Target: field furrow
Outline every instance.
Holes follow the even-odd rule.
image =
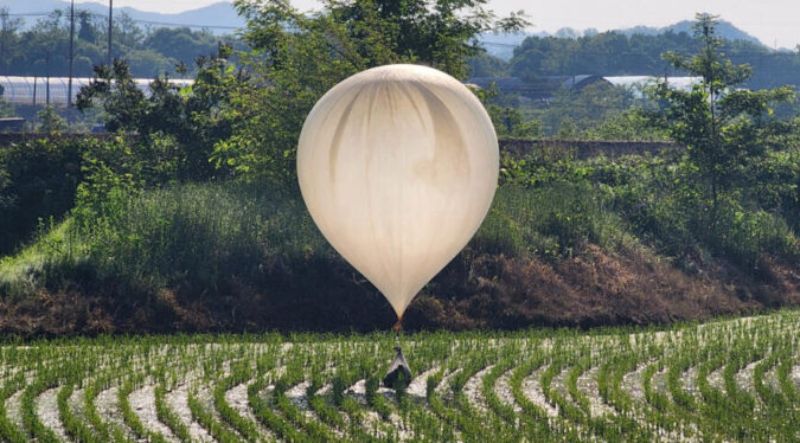
[[[168,407],[174,412],[182,425],[188,430],[191,440],[204,443],[214,441],[210,434],[195,420],[192,417],[191,411],[188,404],[189,388],[187,384],[180,384],[170,391],[166,393],[165,399]]]
[[[122,414],[118,404],[118,386],[112,386],[107,389],[100,392],[97,396],[94,401],[95,406],[101,420],[105,423],[125,430],[127,434],[131,434],[124,422]]]
[[[488,407],[486,403],[486,399],[481,390],[481,385],[486,374],[491,371],[494,365],[490,365],[483,368],[468,379],[463,388],[464,393],[469,403],[479,414],[483,414],[487,413]]]
[[[558,406],[550,403],[544,393],[541,386],[541,376],[549,367],[541,367],[530,374],[530,376],[526,377],[523,382],[523,391],[527,399],[545,412],[548,417],[556,417],[559,415]]]
[[[154,434],[160,436],[157,438],[170,442],[178,443],[179,441],[168,427],[158,419],[156,410],[154,393],[155,385],[149,384],[133,391],[128,397],[131,407],[138,418],[142,423],[149,434]]]
[[[59,417],[57,398],[61,386],[47,389],[38,396],[35,401],[36,414],[41,423],[53,432],[62,440],[67,441],[67,435],[64,427]]]
[[[6,415],[10,422],[15,425],[22,430],[23,422],[21,410],[21,400],[24,390],[18,390],[5,401],[5,407]]]
[[[407,386],[384,387],[381,382],[398,339],[389,335],[326,337],[302,335],[288,339],[281,337],[175,337],[109,338],[72,345],[67,341],[43,342],[19,352],[0,352],[11,357],[3,363],[0,441],[21,442],[79,441],[89,443],[120,441],[180,442],[347,441],[632,441],[796,441],[800,436],[800,365],[800,311],[786,311],[767,316],[697,325],[685,325],[662,331],[615,330],[585,335],[558,331],[507,334],[497,338],[491,333],[405,336],[403,346],[408,360],[418,371]]]
[[[511,378],[514,369],[513,368],[504,372],[498,379],[494,387],[496,395],[502,404],[511,408],[516,415],[522,412],[521,408],[515,401],[511,384]]]
[[[600,417],[606,415],[615,415],[614,409],[604,402],[600,394],[597,378],[599,370],[599,366],[594,366],[589,370],[580,375],[577,380],[577,387],[583,395],[589,401],[590,413],[591,417]]]

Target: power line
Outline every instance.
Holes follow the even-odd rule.
[[[48,16],[52,14],[52,12],[33,12],[29,13],[9,13],[8,16],[20,17],[39,16]]]
[[[236,26],[216,25],[189,23],[182,23],[166,22],[131,18],[131,21],[143,24],[160,26],[181,27],[185,27],[203,29],[216,29],[237,30],[242,28]],[[48,16],[52,14],[52,12],[31,12],[29,13],[18,13],[8,14],[9,16],[22,17],[37,17]],[[106,18],[106,16],[102,14],[85,11],[90,15],[97,18]]]
[[[503,47],[509,47],[514,48],[518,47],[522,43],[515,45],[516,44],[507,43],[495,42],[487,41],[483,40],[485,41],[480,41],[478,42],[484,45]]]
[[[133,20],[138,23],[155,25],[168,26],[179,27],[202,28],[222,29],[235,30],[241,29],[241,27],[220,25],[211,25],[191,24],[173,23],[156,21],[140,20]]]

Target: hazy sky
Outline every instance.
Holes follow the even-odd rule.
[[[549,0],[490,0],[489,7],[501,14],[514,10],[525,9],[534,25],[533,31],[554,31],[563,27],[572,27],[577,29],[596,28],[600,31],[637,25],[662,26],[693,17],[695,12],[709,12],[720,15],[737,26],[762,40],[766,45],[793,48],[800,43],[800,0],[578,0],[553,1]],[[220,0],[114,0],[117,6],[132,6],[142,10],[166,12],[178,12],[211,4]],[[316,4],[315,0],[293,0],[294,4],[302,9],[311,9]]]

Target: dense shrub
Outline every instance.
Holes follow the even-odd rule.
[[[142,192],[121,179],[114,181],[112,173],[94,171],[91,176],[92,193],[104,195],[99,201],[82,196],[62,239],[65,245],[56,250],[71,251],[69,256],[51,253],[49,259],[49,286],[57,286],[67,271],[58,267],[90,266],[93,278],[123,282],[130,287],[155,291],[161,288],[184,287],[211,294],[232,279],[258,282],[266,266],[301,267],[314,260],[341,261],[322,237],[310,218],[300,197],[294,193],[276,192],[261,184],[236,182],[182,185]],[[531,189],[510,186],[499,189],[493,206],[484,224],[471,245],[473,252],[521,256],[543,255],[555,258],[573,254],[589,244],[598,244],[613,248],[625,235],[618,217],[604,208],[602,195],[590,186],[565,183],[554,183],[546,187]]]
[[[761,161],[753,163],[741,180],[751,186],[720,196],[712,218],[712,202],[704,197],[696,169],[680,155],[633,156],[611,159],[600,157],[579,162],[566,156],[554,158],[550,155],[534,154],[523,160],[509,160],[504,170],[505,182],[530,189],[525,195],[554,192],[562,197],[549,200],[552,206],[538,202],[532,205],[523,201],[514,202],[514,208],[530,207],[541,232],[551,232],[559,248],[574,248],[576,238],[607,246],[609,239],[621,239],[620,232],[626,232],[665,256],[675,258],[678,265],[705,260],[710,256],[728,260],[742,267],[743,272],[751,272],[763,256],[767,255],[793,262],[800,252],[797,235],[799,150],[792,146],[783,151],[772,152]],[[516,238],[518,232],[512,232],[505,240]]]
[[[623,241],[626,234],[618,216],[607,209],[607,197],[599,188],[584,182],[556,181],[530,189],[511,185],[499,189],[489,214],[473,242],[473,246],[478,252],[497,253],[507,255],[539,255],[553,258],[571,255],[591,243],[611,248]]]
[[[103,277],[112,277],[155,289],[182,285],[213,292],[223,280],[232,276],[252,278],[269,262],[295,262],[312,254],[329,253],[328,248],[298,198],[287,198],[272,193],[257,184],[225,183],[203,185],[189,184],[132,195],[117,189],[111,192],[105,205],[101,209],[78,207],[72,236],[87,249],[87,258]]]
[[[0,255],[7,254],[29,239],[41,221],[53,218],[58,219],[73,207],[76,188],[82,179],[81,162],[83,152],[91,141],[59,138],[16,143],[0,148]]]

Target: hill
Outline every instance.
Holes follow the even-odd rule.
[[[231,3],[219,2],[208,6],[173,14],[145,11],[130,7],[122,7],[115,10],[126,14],[141,24],[173,26],[186,26],[198,28],[206,28],[216,33],[228,33],[244,25],[244,21],[236,12]],[[595,29],[580,30],[566,27],[554,32],[483,33],[480,39],[490,54],[504,60],[509,60],[513,55],[513,49],[529,36],[571,38],[597,33]],[[58,9],[65,9],[69,7],[69,2],[61,0],[5,0],[4,5],[12,14],[38,14]],[[668,32],[691,32],[692,20],[685,20],[665,27],[655,27],[639,26],[615,30],[626,35],[640,34],[645,35],[656,35]],[[763,42],[730,22],[721,21],[717,30],[724,39],[745,41],[763,46]],[[100,15],[107,15],[107,4],[92,2],[78,4],[79,8]]]
[[[535,32],[527,33],[523,32],[513,33],[483,33],[479,39],[489,54],[506,61],[510,60],[514,54],[514,48],[518,46],[529,36],[541,37],[574,38],[597,35],[598,31],[592,28],[583,30],[566,27],[553,32]],[[684,20],[665,27],[654,27],[640,26],[608,31],[617,32],[626,36],[637,35],[655,36],[669,32],[679,33],[686,32],[691,34],[693,20]],[[766,48],[763,42],[730,22],[724,20],[719,22],[717,33],[723,38],[733,41],[745,41]]]
[[[692,27],[694,22],[689,20],[685,20],[665,27],[654,27],[638,26],[619,30],[617,31],[627,35],[639,34],[644,35],[656,35],[671,32],[679,33],[683,32],[692,33]],[[716,29],[718,35],[725,39],[735,41],[745,41],[759,45],[766,46],[759,39],[734,25],[730,22],[721,20]]]
[[[115,13],[125,13],[135,21],[142,25],[187,26],[195,28],[207,28],[216,33],[229,33],[233,30],[244,26],[244,20],[238,16],[231,3],[219,2],[208,6],[179,13],[172,14],[144,11],[136,8],[128,7],[115,8]],[[6,0],[3,4],[12,14],[39,14],[48,12],[58,9],[69,9],[69,2],[58,0]],[[75,5],[78,9],[90,11],[91,13],[106,16],[108,12],[108,5],[103,3],[88,2]],[[29,20],[36,17],[30,15]]]

